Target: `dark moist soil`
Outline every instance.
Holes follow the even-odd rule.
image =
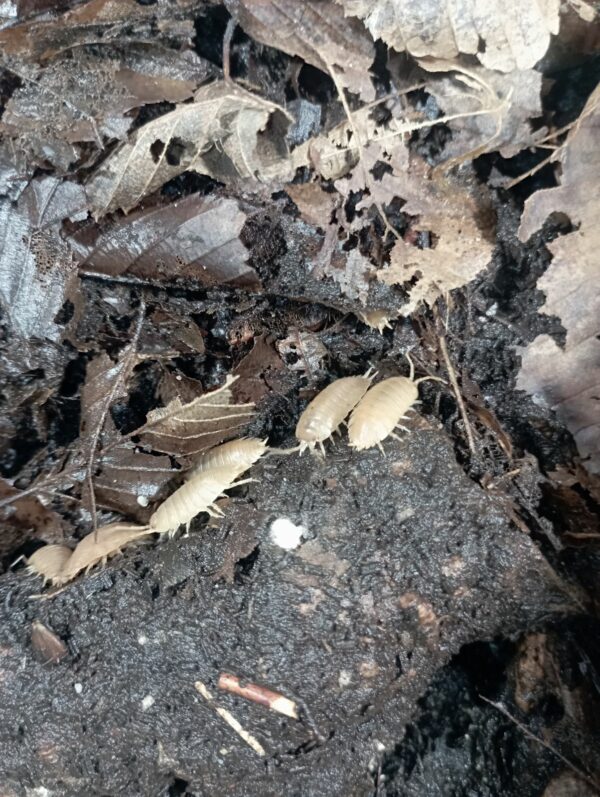
[[[312,456],[267,459],[254,473],[246,495],[228,500],[225,520],[214,528],[193,528],[188,537],[125,555],[118,565],[83,579],[49,600],[34,599],[40,584],[17,573],[4,576],[2,587],[4,714],[10,721],[2,725],[3,768],[12,773],[12,785],[42,786],[61,794],[157,794],[177,777],[194,794],[262,795],[266,794],[327,795],[370,794],[375,788],[379,769],[399,772],[389,755],[381,765],[381,751],[394,749],[433,675],[465,646],[475,640],[512,637],[551,618],[569,616],[576,608],[570,588],[562,584],[528,536],[512,527],[504,509],[462,473],[445,433],[424,422],[404,443],[390,445],[385,458],[377,450],[358,455],[339,445],[325,460]],[[296,723],[251,703],[220,694],[218,699],[268,751],[262,761],[193,690],[198,679],[214,693],[222,670],[268,686],[298,700],[302,718]],[[43,665],[31,657],[28,628],[36,618],[68,642],[69,656],[59,665]],[[278,517],[306,527],[305,543],[291,553],[270,542],[269,526]],[[545,772],[530,772],[526,778],[531,788],[542,785]],[[485,777],[501,784],[504,774],[491,769]]]

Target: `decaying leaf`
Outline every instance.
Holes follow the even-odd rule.
[[[370,274],[374,272],[374,268],[368,259],[356,248],[340,257],[332,257],[324,267],[324,274],[332,279],[339,285],[341,292],[351,300],[355,300],[364,305],[368,296]]]
[[[517,69],[530,69],[545,54],[552,34],[557,34],[559,27],[559,0],[516,0],[510,3],[500,3],[495,0],[460,0],[450,3],[445,0],[421,0],[417,3],[412,0],[337,0],[344,8],[346,14],[358,16],[363,19],[374,39],[380,38],[399,52],[405,51],[417,58],[429,57],[452,59],[460,53],[476,56],[486,68],[507,72]]]
[[[119,40],[132,43],[147,42],[155,46],[157,36],[174,44],[185,44],[194,34],[192,19],[185,19],[186,11],[196,6],[196,0],[180,0],[175,4],[141,3],[136,0],[89,0],[48,19],[36,17],[0,31],[0,51],[12,62],[15,57],[35,61],[45,61],[59,53],[84,44]]]
[[[286,192],[297,206],[302,218],[313,226],[324,228],[330,222],[332,214],[337,202],[336,193],[325,192],[318,183],[291,184],[285,187]]]
[[[76,142],[94,142],[101,147],[103,138],[122,140],[133,122],[133,117],[125,112],[142,105],[164,101],[181,102],[191,97],[197,88],[214,70],[191,51],[179,53],[160,46],[132,45],[121,47],[109,44],[100,48],[79,48],[67,55],[60,56],[17,89],[7,104],[0,125],[0,132],[12,138],[15,146],[41,162],[49,161],[58,168],[65,170],[79,157]]]
[[[126,441],[109,448],[100,458],[98,472],[94,478],[94,487],[98,504],[144,522],[148,519],[149,512],[146,508],[155,501],[166,496],[165,486],[180,472],[171,466],[170,457],[153,455],[140,450],[132,442]]]
[[[96,217],[119,208],[129,211],[143,198],[186,170],[192,170],[227,183],[243,180],[275,180],[290,175],[291,167],[284,135],[290,118],[277,106],[226,82],[217,82],[198,90],[192,103],[185,104],[139,128],[129,141],[120,146],[98,169],[87,186]]]
[[[237,380],[233,388],[233,395],[236,401],[256,403],[270,392],[268,377],[275,371],[280,370],[283,366],[281,360],[267,334],[266,333],[255,338],[253,348],[237,365],[233,372]]]
[[[46,626],[38,620],[33,620],[31,627],[31,644],[33,649],[39,656],[44,664],[52,663],[57,664],[68,655],[68,650],[63,641],[52,631]]]
[[[304,372],[311,381],[319,377],[324,368],[324,360],[329,354],[327,349],[318,336],[313,333],[296,330],[289,330],[288,337],[277,343],[277,348],[288,369],[292,371]]]
[[[597,255],[600,250],[600,227],[597,222],[600,211],[600,156],[598,145],[600,130],[600,89],[595,90],[560,153],[562,173],[560,186],[539,191],[527,200],[519,232],[520,239],[527,240],[552,212],[566,213],[576,229],[548,244],[554,258],[547,271],[538,281],[538,287],[546,294],[546,301],[541,310],[546,314],[558,316],[566,330],[566,344],[563,349],[547,335],[540,335],[522,351],[522,365],[516,386],[534,395],[534,399],[550,405],[573,435],[579,452],[588,471],[600,474],[600,262]]]
[[[542,75],[533,69],[519,70],[503,73],[476,66],[462,67],[445,60],[424,59],[420,62],[422,67],[431,74],[427,80],[427,91],[435,97],[445,116],[453,118],[447,123],[453,134],[444,149],[444,157],[458,159],[473,158],[484,152],[499,151],[503,157],[510,158],[534,143],[531,121],[542,114],[541,97]],[[545,129],[535,131],[537,137],[542,137]]]
[[[62,331],[55,319],[77,277],[76,270],[68,247],[60,236],[60,223],[62,219],[80,213],[86,205],[85,195],[81,186],[52,177],[44,177],[32,181],[21,195],[16,205],[4,198],[0,204],[0,227],[2,231],[2,245],[0,249],[0,297],[14,333],[22,338],[35,337],[59,340]]]
[[[237,377],[229,376],[223,386],[184,405],[178,397],[174,399],[165,407],[151,411],[144,426],[135,432],[145,446],[155,451],[181,456],[197,455],[219,443],[239,435],[241,429],[248,424],[254,414],[254,404],[233,404],[231,386]]]
[[[261,285],[255,270],[247,265],[248,251],[238,238],[247,217],[235,200],[189,196],[168,206],[136,211],[126,218],[117,219],[108,225],[84,229],[71,239],[72,250],[84,270],[115,276],[127,273],[149,279],[170,279],[185,277],[208,285],[225,284],[256,289]]]
[[[469,192],[465,184],[456,180],[435,181],[430,178],[428,166],[417,156],[411,155],[408,169],[404,171],[398,169],[385,173],[377,184],[377,196],[388,202],[395,195],[406,201],[401,210],[406,214],[417,218],[412,233],[396,241],[392,250],[389,267],[377,271],[377,277],[387,284],[405,285],[409,295],[408,303],[398,309],[405,315],[412,313],[421,302],[431,305],[440,296],[471,281],[488,265],[492,255],[491,212],[485,194]],[[396,155],[402,164],[406,162],[404,154]],[[383,163],[394,164],[394,158],[388,158]]]
[[[39,497],[34,494],[28,494],[0,509],[0,517],[4,526],[10,526],[19,530],[21,538],[35,537],[49,543],[55,542],[63,539],[66,522],[50,507],[45,505]],[[19,491],[4,479],[0,479],[0,500],[17,495]]]
[[[359,93],[367,103],[375,98],[375,92],[368,73],[374,59],[375,51],[373,42],[361,22],[356,19],[345,18],[343,9],[331,0],[306,0],[300,3],[296,0],[226,0],[226,5],[248,35],[260,42],[295,56],[327,73],[334,70],[341,84],[354,93]]]

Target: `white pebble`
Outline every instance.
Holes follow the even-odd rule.
[[[82,694],[83,688],[82,684],[78,682],[74,684],[74,687],[75,691],[78,695]]]
[[[300,525],[295,525],[292,521],[287,518],[278,518],[271,524],[270,531],[270,539],[272,543],[286,550],[292,550],[298,547],[301,543],[302,537],[307,531],[305,527]]]
[[[138,644],[142,646],[146,644],[148,640],[147,636],[144,634],[140,634],[137,639]]]
[[[338,684],[340,688],[344,688],[348,686],[352,681],[352,677],[351,673],[347,670],[341,670],[338,677]]]
[[[146,495],[140,495],[138,496],[137,497],[137,502],[140,506],[145,507],[149,506],[149,501]]]
[[[153,704],[154,706],[155,701],[152,695],[148,695],[143,698],[142,703],[142,707],[143,711],[145,711],[149,709]]]

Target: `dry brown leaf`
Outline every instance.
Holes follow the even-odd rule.
[[[150,513],[146,508],[155,501],[166,496],[165,487],[180,471],[172,467],[169,456],[156,456],[139,450],[129,441],[117,445],[106,452],[99,461],[99,471],[93,480],[98,504],[106,508],[112,509],[142,522],[147,521]]]
[[[445,0],[377,0],[338,0],[347,14],[361,17],[375,40],[380,38],[399,52],[405,51],[417,58],[430,57],[453,59],[460,53],[476,56],[485,67],[506,72],[533,67],[544,55],[550,42],[550,35],[559,32],[559,0],[514,0],[510,3],[501,3],[496,0],[460,0],[450,3]]]
[[[120,146],[96,171],[87,188],[96,217],[119,208],[129,212],[143,198],[186,170],[192,170],[227,183],[252,180],[266,181],[280,179],[291,174],[291,165],[284,136],[290,119],[279,107],[234,85],[224,82],[218,82],[202,88],[197,92],[192,103],[185,104],[139,128],[129,141]]]
[[[42,503],[41,499],[34,494],[28,494],[0,509],[0,518],[4,527],[12,527],[19,531],[22,540],[32,537],[36,537],[48,543],[54,543],[60,541],[64,538],[64,529],[69,528],[57,512]],[[16,495],[20,492],[5,479],[0,479],[0,499],[6,499]]]
[[[191,97],[197,88],[214,70],[191,51],[180,53],[161,47],[138,44],[121,47],[112,45],[86,50],[82,48],[58,58],[15,91],[6,106],[0,125],[0,131],[14,140],[12,144],[40,162],[48,161],[58,168],[65,170],[79,157],[76,142],[94,142],[101,147],[103,138],[122,140],[126,136],[134,118],[125,115],[127,111],[145,104],[164,101],[180,102]]]
[[[243,357],[234,369],[233,374],[237,380],[233,389],[234,400],[239,401],[256,403],[270,392],[268,378],[275,371],[280,370],[283,366],[280,358],[272,344],[267,333],[265,333],[255,338],[253,347],[249,353]]]
[[[376,53],[373,42],[360,20],[344,17],[343,9],[331,0],[305,0],[301,3],[296,0],[226,0],[226,6],[247,34],[259,42],[299,57],[306,62],[327,73],[334,69],[338,80],[349,91],[360,94],[365,102],[371,102],[375,97],[374,88],[368,74]]]
[[[554,212],[566,213],[577,229],[547,244],[554,258],[547,271],[538,281],[538,286],[547,296],[541,312],[559,317],[567,332],[565,348],[561,348],[547,335],[540,335],[522,351],[522,365],[516,386],[533,395],[534,399],[555,409],[559,418],[572,433],[586,468],[593,473],[600,473],[600,259],[600,227],[597,222],[600,211],[600,89],[596,89],[560,151],[562,174],[560,187],[538,191],[526,201],[518,237],[525,241]]]
[[[542,114],[541,99],[542,74],[532,69],[511,71],[507,73],[495,72],[478,66],[462,67],[449,61],[426,59],[419,63],[428,72],[437,74],[428,76],[426,90],[435,97],[444,114],[455,118],[447,123],[453,134],[444,149],[444,157],[460,159],[466,156],[473,158],[485,152],[499,151],[503,157],[509,158],[535,143],[530,120]],[[542,137],[546,129],[536,130],[536,137]],[[488,114],[481,112],[489,108]]]
[[[143,445],[155,451],[181,456],[189,456],[198,454],[224,441],[240,435],[242,430],[250,421],[254,414],[254,404],[232,404],[232,395],[231,386],[237,377],[228,376],[223,386],[184,405],[179,398],[174,399],[165,407],[150,411],[144,425],[133,434],[139,436]]]
[[[324,228],[328,225],[337,202],[335,193],[325,192],[319,184],[314,183],[294,184],[286,186],[285,190],[297,207],[302,218],[310,224],[316,227]]]
[[[32,181],[20,197],[16,205],[5,199],[0,203],[0,227],[2,234],[0,249],[0,298],[14,333],[23,338],[36,337],[58,340],[63,332],[54,320],[65,301],[70,288],[77,278],[76,268],[72,261],[69,249],[60,236],[60,223],[62,219],[81,212],[86,205],[85,195],[80,186],[50,176]]]
[[[157,38],[163,38],[174,44],[185,44],[194,34],[192,19],[184,19],[190,8],[197,8],[197,0],[180,0],[176,3],[160,4],[146,4],[131,0],[88,0],[65,12],[51,17],[38,16],[0,31],[0,51],[12,62],[15,57],[35,61],[45,61],[57,54],[86,43],[92,44],[117,40],[135,44],[144,41],[156,46]]]
[[[389,285],[406,285],[409,295],[408,303],[398,309],[405,315],[412,313],[422,301],[431,306],[438,297],[466,284],[473,279],[488,265],[492,255],[491,213],[486,196],[480,189],[478,194],[470,193],[464,183],[446,179],[436,182],[431,179],[425,161],[411,154],[408,170],[395,169],[385,174],[377,184],[377,198],[388,203],[395,195],[404,199],[403,212],[418,219],[413,226],[413,233],[404,240],[397,240],[391,253],[390,266],[377,272],[377,278]],[[394,156],[384,161],[395,167],[396,158],[402,166],[406,161],[406,153],[396,150]],[[428,233],[430,247],[420,248],[415,244],[424,238],[414,232]]]
[[[72,248],[82,268],[86,270],[114,276],[127,273],[147,279],[170,279],[182,277],[210,285],[224,284],[255,289],[260,287],[260,281],[254,269],[247,265],[248,251],[238,238],[247,216],[233,199],[211,198],[190,196],[164,207],[136,211],[126,218],[119,218],[106,225],[83,229],[71,239]]]

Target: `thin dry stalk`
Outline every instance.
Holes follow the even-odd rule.
[[[446,367],[448,374],[464,425],[470,451],[473,456],[476,456],[476,451],[474,438],[471,426],[468,417],[466,408],[457,379],[456,373],[448,354],[445,335],[438,335],[440,348]]]
[[[242,682],[239,677],[228,673],[221,673],[218,682],[218,688],[249,700],[293,719],[298,720],[299,716],[297,704],[292,700],[280,693],[265,687],[249,682]]]
[[[95,456],[100,435],[103,429],[110,406],[133,366],[138,344],[145,315],[145,300],[141,298],[138,318],[132,340],[123,358],[120,371],[108,395],[98,422],[91,438],[88,459],[86,465],[86,480],[89,496],[92,526],[97,541],[97,515],[95,493],[93,482]]]
[[[196,689],[221,718],[261,757],[266,756],[266,752],[258,740],[245,730],[238,721],[229,711],[217,705],[212,695],[201,681],[197,681],[194,685]]]
[[[497,703],[481,695],[478,695],[482,700],[492,706],[506,717],[518,727],[524,735],[536,742],[551,752],[556,756],[570,769],[579,777],[587,783],[596,791],[600,792],[600,784],[593,778],[574,764],[550,744],[535,734],[522,723],[513,716],[501,703]]]

